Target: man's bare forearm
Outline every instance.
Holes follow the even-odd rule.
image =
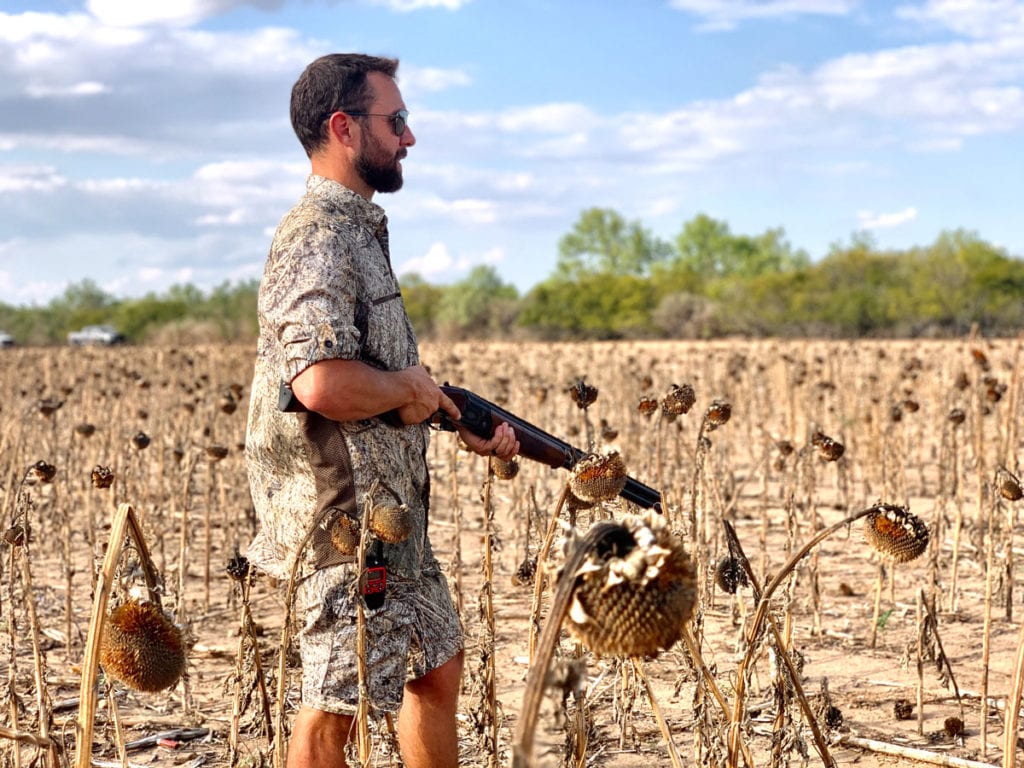
[[[336,421],[350,421],[374,417],[386,412],[400,409],[416,399],[417,393],[415,385],[407,371],[383,371],[356,360],[331,359],[319,362],[306,369],[291,382],[292,391],[305,408]]]

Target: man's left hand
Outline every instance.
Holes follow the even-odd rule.
[[[495,429],[494,434],[489,440],[479,436],[462,426],[457,426],[458,433],[467,446],[476,453],[482,455],[491,455],[504,460],[509,460],[518,454],[520,446],[513,429],[508,423],[502,423]]]

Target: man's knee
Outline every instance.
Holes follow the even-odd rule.
[[[464,661],[464,653],[461,649],[457,654],[443,664],[419,678],[409,681],[406,685],[406,694],[420,698],[437,699],[444,701],[457,700],[461,685],[462,674]]]
[[[291,736],[288,746],[288,768],[311,768],[315,766],[345,766],[344,749],[352,731],[354,717],[327,712],[303,706],[296,715]]]

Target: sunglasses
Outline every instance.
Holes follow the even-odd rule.
[[[409,113],[407,109],[402,109],[392,114],[372,113],[356,111],[345,111],[345,114],[352,116],[364,116],[368,117],[373,116],[385,117],[391,120],[394,134],[399,137],[403,136],[408,127],[408,117]]]

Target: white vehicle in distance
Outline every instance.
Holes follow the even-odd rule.
[[[107,346],[119,344],[125,342],[125,337],[110,325],[91,325],[69,333],[67,339],[70,345],[79,346],[94,345]]]
[[[4,331],[0,331],[0,348],[4,348],[13,347],[15,344],[14,338],[8,333]]]

